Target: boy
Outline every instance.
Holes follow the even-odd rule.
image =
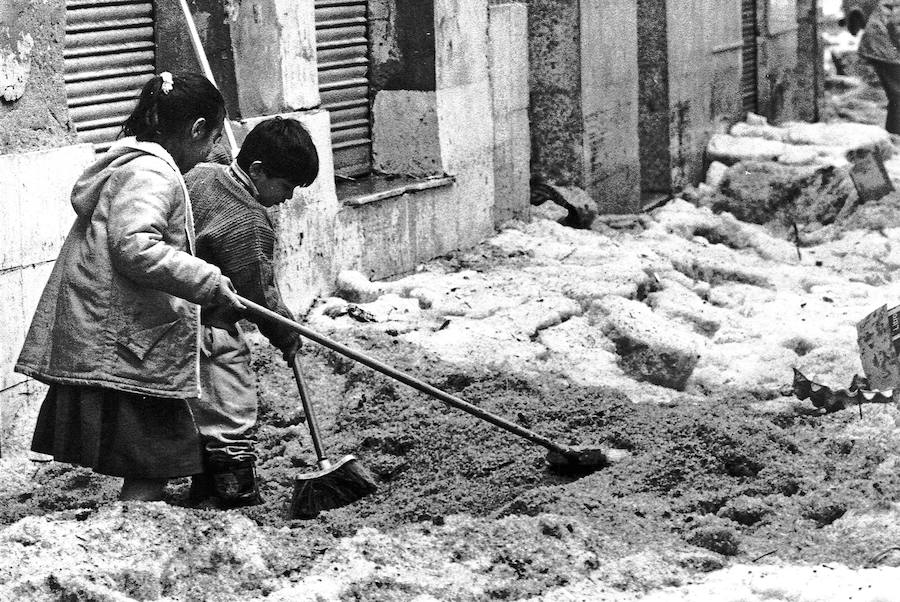
[[[248,134],[236,159],[229,165],[206,163],[199,165],[185,176],[194,213],[197,256],[219,267],[232,281],[239,294],[292,320],[292,315],[282,301],[275,278],[273,261],[275,234],[266,209],[292,198],[295,188],[311,185],[318,173],[318,155],[308,132],[298,121],[276,117],[260,123]],[[254,445],[247,433],[256,421],[258,401],[255,388],[255,376],[250,365],[250,350],[237,323],[241,316],[235,311],[219,307],[203,307],[202,314],[200,371],[202,398],[192,400],[191,406],[204,447],[205,472],[192,478],[190,497],[194,503],[213,496],[221,509],[261,504],[256,478]],[[260,318],[252,317],[259,329],[282,353],[289,366],[301,344],[299,335]]]

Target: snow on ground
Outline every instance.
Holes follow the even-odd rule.
[[[493,263],[490,268],[459,270],[435,262],[414,275],[376,285],[386,293],[372,302],[356,304],[379,321],[363,325],[345,314],[334,320],[325,314],[348,303],[335,298],[313,310],[309,324],[329,330],[367,328],[390,331],[454,364],[557,375],[585,385],[609,385],[625,391],[636,402],[699,400],[707,394],[732,390],[751,393],[761,398],[774,397],[790,380],[793,366],[814,378],[845,386],[861,369],[856,348],[856,322],[876,307],[900,299],[900,284],[884,280],[900,265],[900,228],[871,232],[854,231],[837,240],[798,251],[794,245],[768,235],[765,230],[677,199],[653,213],[639,233],[576,231],[548,221],[511,225],[487,243],[487,254],[512,259]],[[649,352],[624,363],[616,348],[646,346]],[[661,354],[675,362],[662,370],[652,362]],[[672,382],[684,381],[681,386],[660,386],[659,369]],[[472,256],[473,264],[489,262]]]

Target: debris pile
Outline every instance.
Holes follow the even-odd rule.
[[[687,198],[718,213],[727,211],[743,222],[765,224],[777,235],[805,245],[811,235],[816,242],[823,239],[822,227],[832,226],[844,229],[861,202],[851,176],[853,163],[869,155],[874,155],[878,161],[887,162],[894,176],[900,176],[900,172],[891,160],[895,151],[890,136],[879,126],[847,123],[787,123],[781,126],[770,125],[765,118],[750,113],[745,122],[735,124],[728,134],[715,134],[707,146],[707,156],[711,162],[705,182],[687,194]],[[898,195],[892,194],[881,203],[897,204]]]

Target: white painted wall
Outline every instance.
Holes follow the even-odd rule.
[[[39,297],[48,278],[59,249],[75,218],[75,214],[69,202],[71,188],[78,177],[94,157],[92,145],[82,144],[47,150],[0,155],[0,453],[6,453],[6,447],[20,445],[21,441],[10,442],[15,433],[21,433],[23,423],[30,423],[35,408],[28,401],[39,388],[28,388],[25,377],[12,371]]]

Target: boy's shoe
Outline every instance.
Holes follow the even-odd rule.
[[[231,461],[210,463],[210,474],[212,481],[213,494],[218,500],[220,508],[227,509],[257,505],[263,503],[259,492],[255,468],[255,464],[251,459],[237,462]]]

